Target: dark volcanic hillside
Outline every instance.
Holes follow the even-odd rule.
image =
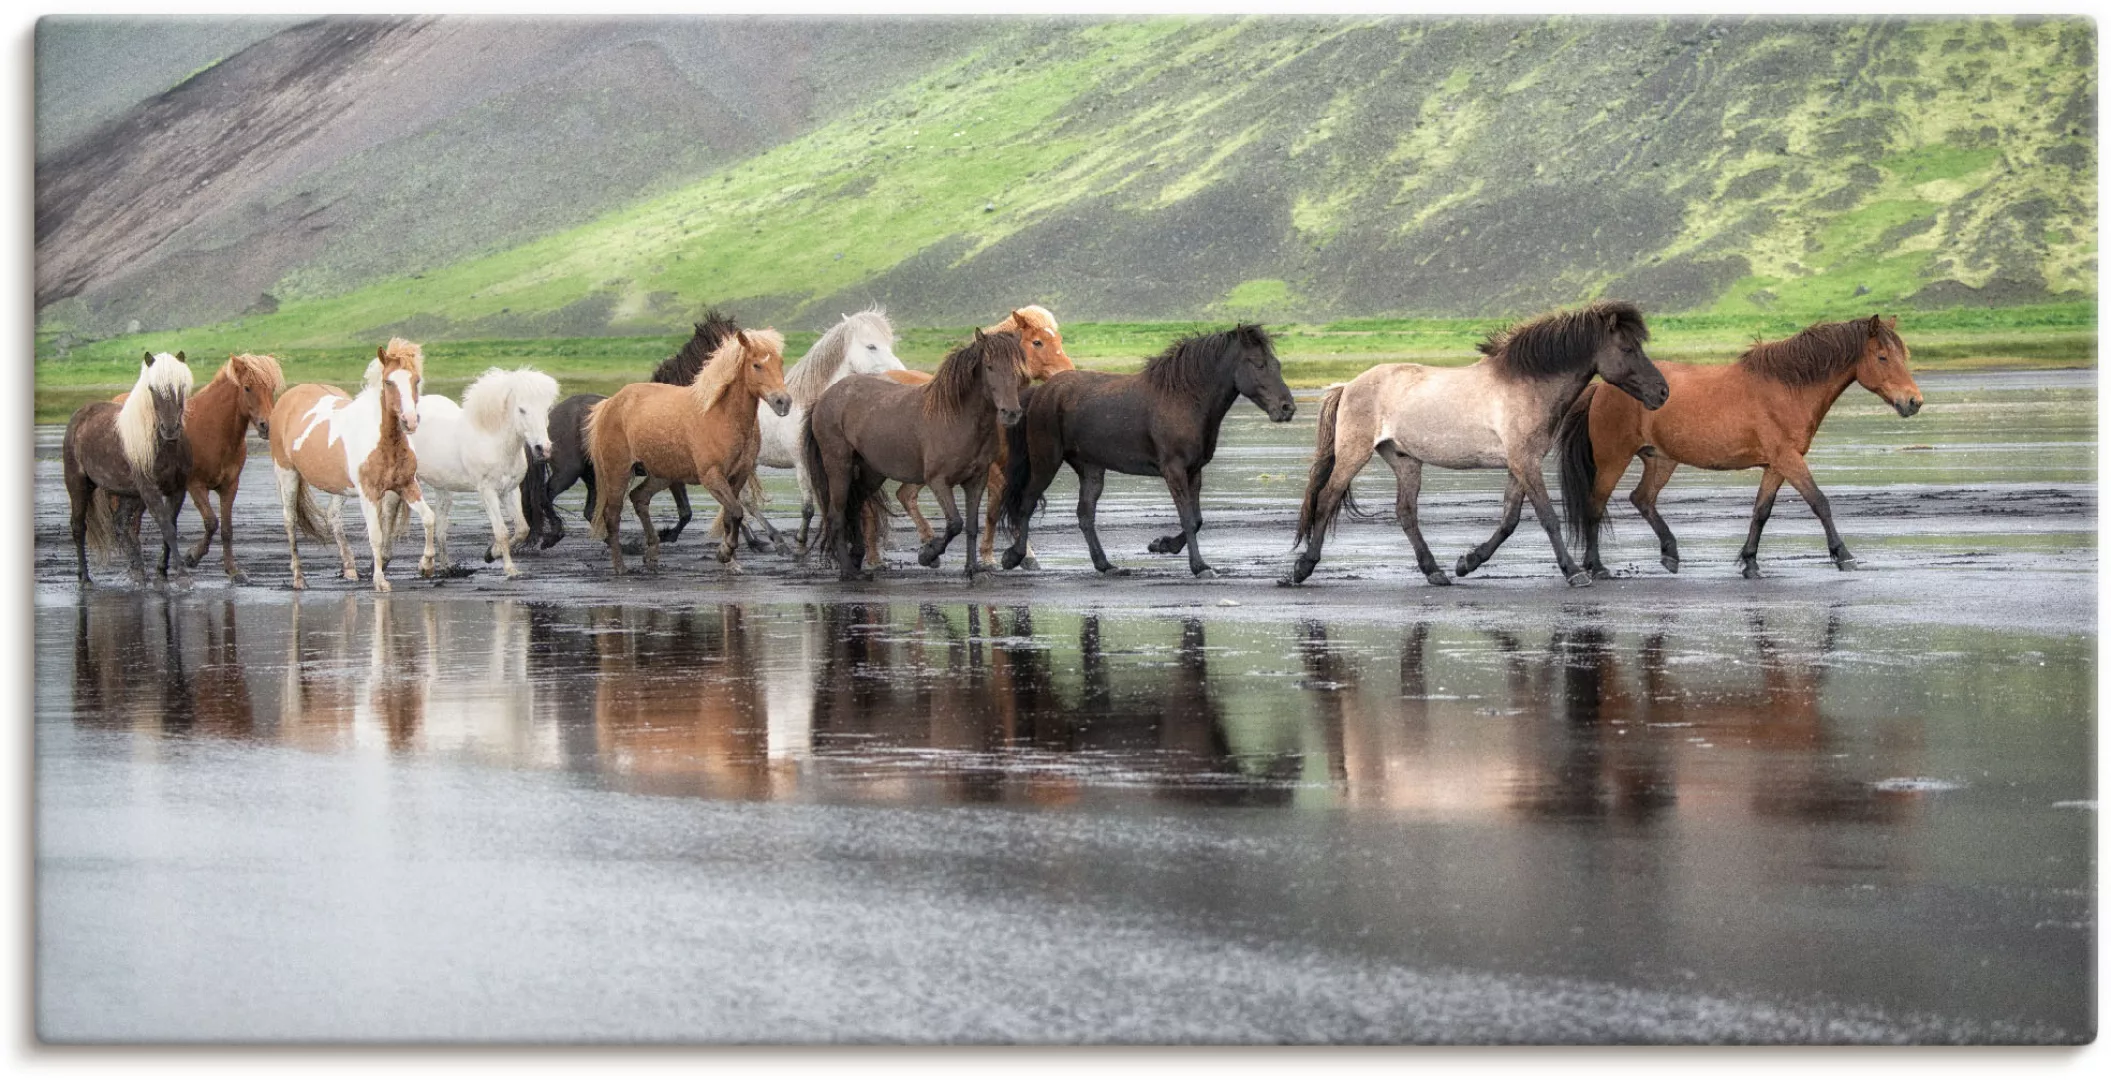
[[[706,301],[738,302],[748,317],[813,322],[874,299],[919,322],[967,322],[1025,296],[1056,304],[1071,318],[1517,313],[1611,291],[1666,309],[1827,311],[1842,305],[2003,303],[2095,294],[2096,32],[2086,20],[1265,19],[1120,21],[764,20],[629,23],[460,20],[321,23],[284,32],[215,67],[39,168],[39,301],[45,329],[194,325],[252,313],[248,325],[292,336],[357,336],[398,327],[433,336],[603,333],[673,327]]]

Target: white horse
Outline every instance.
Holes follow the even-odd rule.
[[[799,450],[800,428],[806,410],[833,384],[853,374],[873,374],[906,369],[893,350],[894,331],[882,308],[876,307],[845,316],[819,339],[785,375],[785,385],[791,397],[791,408],[781,417],[765,403],[758,403],[760,447],[757,464],[795,470],[802,497],[802,522],[798,541],[803,549],[816,502]],[[759,478],[751,483],[743,501],[745,513],[760,521],[762,496]],[[712,535],[722,533],[723,518],[713,522]],[[750,532],[751,545],[762,548]]]
[[[443,396],[428,393],[419,400],[420,424],[410,437],[417,460],[417,477],[435,509],[439,568],[444,571],[453,565],[446,545],[453,494],[475,492],[491,524],[493,539],[484,560],[502,559],[506,578],[519,576],[511,552],[529,533],[520,502],[519,487],[532,460],[539,463],[551,451],[547,417],[559,394],[559,383],[549,375],[527,368],[508,370],[490,367],[464,390],[461,405]],[[405,519],[400,510],[393,515],[391,536]]]

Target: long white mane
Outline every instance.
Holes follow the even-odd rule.
[[[877,306],[845,317],[827,331],[785,375],[786,388],[795,406],[809,407],[835,379],[849,358],[849,347],[860,328],[890,344],[894,339],[894,331],[882,308]]]
[[[185,362],[168,353],[155,353],[150,364],[145,364],[117,418],[117,431],[124,454],[134,467],[143,471],[152,470],[155,453],[156,397],[173,395],[176,408],[183,409],[193,385],[193,375]]]
[[[532,413],[547,413],[559,396],[559,383],[552,377],[527,366],[512,370],[493,367],[484,372],[463,391],[462,407],[470,423],[479,430],[489,432],[504,430],[508,426],[514,407],[525,407]]]

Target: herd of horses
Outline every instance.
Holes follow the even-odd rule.
[[[701,486],[718,504],[716,559],[736,573],[739,548],[832,559],[843,581],[873,577],[891,498],[918,525],[921,564],[933,568],[964,532],[968,581],[994,568],[996,532],[1009,532],[1002,568],[1038,567],[1028,539],[1032,517],[1064,464],[1079,478],[1078,524],[1100,574],[1126,573],[1107,558],[1094,523],[1107,471],[1164,479],[1180,528],[1151,542],[1152,553],[1185,553],[1194,576],[1213,575],[1199,548],[1201,483],[1227,413],[1244,397],[1276,423],[1297,413],[1269,332],[1253,323],[1184,336],[1129,375],[1075,369],[1050,311],[1029,305],[974,333],[928,374],[908,369],[893,353],[894,329],[879,309],[845,316],[787,371],[782,334],[709,312],[686,344],[642,383],[558,400],[557,381],[531,369],[488,369],[456,401],[423,391],[423,349],[399,337],[378,348],[355,394],[325,383],[288,386],[274,357],[236,354],[197,392],[184,353],[147,353],[132,391],[77,411],[61,448],[80,581],[89,583],[89,549],[126,554],[134,581],[146,581],[140,526],[150,512],[160,532],[159,574],[185,580],[218,536],[228,579],[245,581],[233,553],[233,505],[252,427],[269,442],[294,589],[304,588],[299,539],[334,540],[346,581],[360,579],[342,510],[356,496],[366,525],[373,588],[386,593],[392,550],[415,513],[423,527],[422,576],[458,573],[446,549],[453,497],[475,493],[493,532],[483,557],[517,576],[513,553],[525,544],[555,545],[566,532],[555,498],[583,480],[591,536],[606,543],[614,574],[626,572],[621,507],[628,501],[643,533],[637,549],[649,570],[692,519],[686,487]],[[1795,486],[1823,525],[1830,556],[1841,571],[1856,567],[1804,458],[1835,399],[1857,383],[1910,417],[1923,403],[1894,316],[1816,324],[1784,340],[1756,343],[1728,366],[1654,362],[1645,351],[1650,331],[1635,304],[1606,300],[1525,320],[1487,337],[1470,366],[1379,365],[1325,392],[1293,544],[1303,546],[1282,584],[1300,584],[1314,571],[1356,476],[1375,454],[1395,473],[1397,518],[1429,583],[1444,586],[1482,566],[1515,529],[1528,499],[1571,586],[1610,576],[1600,557],[1599,531],[1613,487],[1639,455],[1644,469],[1630,499],[1659,537],[1665,569],[1677,573],[1680,555],[1655,501],[1679,463],[1712,470],[1764,469],[1739,569],[1758,578],[1757,543],[1781,484]],[[1502,517],[1493,534],[1444,572],[1421,533],[1417,506],[1423,466],[1507,471]],[[763,515],[758,466],[795,469],[803,503],[792,543]],[[179,550],[177,516],[187,495],[198,507],[205,533],[189,551]],[[1541,472],[1548,455],[1557,455],[1565,529]],[[671,491],[678,518],[657,529],[649,505],[659,492]],[[945,519],[936,530],[916,506],[928,487]]]

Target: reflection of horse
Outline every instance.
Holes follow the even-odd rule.
[[[186,429],[185,406],[194,378],[180,353],[147,354],[126,403],[92,402],[76,410],[65,432],[62,448],[64,482],[71,502],[71,532],[77,553],[79,582],[89,584],[88,550],[92,545],[100,554],[116,547],[114,534],[124,525],[130,574],[135,582],[145,582],[139,531],[141,512],[152,512],[162,536],[159,572],[166,578],[173,564],[178,580],[188,580],[188,567],[178,547],[176,518],[182,504],[191,466],[191,448]],[[116,508],[99,493],[115,496]]]
[[[417,462],[409,437],[417,429],[423,362],[419,345],[399,338],[376,350],[380,368],[356,398],[333,386],[302,383],[278,398],[270,423],[270,442],[285,526],[294,589],[306,588],[297,546],[299,533],[321,538],[308,491],[312,487],[328,495],[328,520],[342,560],[344,580],[357,581],[358,575],[342,518],[342,502],[347,495],[359,497],[372,553],[374,589],[386,593],[389,531],[382,504],[383,496],[394,496],[418,513],[426,534],[420,573],[431,575],[434,559],[435,512],[425,501],[417,480]]]
[[[418,478],[431,496],[436,515],[439,564],[443,570],[452,566],[446,543],[453,492],[475,492],[485,511],[494,537],[484,559],[502,558],[506,578],[518,576],[511,549],[526,539],[529,531],[519,499],[519,488],[530,467],[538,467],[551,448],[547,417],[559,390],[556,379],[528,368],[509,371],[491,367],[463,391],[461,406],[440,395],[426,395],[420,403],[420,425],[410,438],[416,454]]]
[[[202,518],[203,536],[185,555],[185,565],[195,567],[209,550],[216,533],[222,533],[223,564],[229,581],[240,583],[247,579],[235,562],[233,551],[233,507],[247,453],[247,431],[252,424],[268,439],[268,421],[278,395],[286,388],[280,363],[269,355],[233,354],[206,385],[191,395],[185,408],[185,428],[191,454],[187,494]],[[220,503],[217,516],[208,497],[217,492]],[[130,398],[129,392],[114,399],[120,405]]]
[[[1027,396],[1024,419],[1007,434],[1009,457],[1002,509],[1015,537],[1003,560],[1008,570],[1026,558],[1029,519],[1063,463],[1068,463],[1079,478],[1078,520],[1097,571],[1120,573],[1104,555],[1095,527],[1096,507],[1107,470],[1134,475],[1159,475],[1165,480],[1180,520],[1180,532],[1151,543],[1152,552],[1175,553],[1186,547],[1193,575],[1212,576],[1194,540],[1202,524],[1200,505],[1201,472],[1213,457],[1223,418],[1241,396],[1249,400],[1279,423],[1291,419],[1296,409],[1268,335],[1259,325],[1241,324],[1232,330],[1182,337],[1133,375],[1075,371],[1058,375]]]
[[[1663,566],[1677,573],[1680,559],[1675,538],[1656,510],[1656,498],[1680,463],[1713,470],[1764,468],[1740,565],[1744,577],[1758,578],[1757,546],[1780,486],[1785,480],[1801,494],[1823,525],[1830,555],[1840,570],[1854,570],[1855,561],[1835,528],[1826,497],[1816,485],[1804,457],[1832,404],[1852,384],[1858,383],[1910,418],[1921,408],[1922,396],[1906,365],[1911,352],[1896,332],[1896,320],[1867,319],[1814,325],[1786,340],[1756,343],[1730,366],[1665,363],[1660,367],[1674,392],[1665,406],[1651,413],[1632,400],[1587,389],[1564,419],[1559,435],[1561,483],[1571,536],[1585,546],[1585,566],[1597,577],[1611,576],[1599,556],[1599,526],[1608,498],[1636,454],[1643,457],[1644,471],[1629,499],[1658,535]]]
[[[587,450],[597,472],[596,502],[590,509],[593,537],[608,542],[613,572],[620,576],[625,570],[620,534],[622,495],[634,465],[642,465],[647,478],[628,495],[645,537],[644,560],[648,570],[657,568],[660,539],[650,520],[649,503],[655,493],[677,483],[703,484],[718,502],[727,522],[716,556],[732,570],[743,507],[741,494],[756,466],[757,403],[764,401],[781,414],[791,407],[782,368],[783,337],[774,330],[739,330],[723,342],[689,386],[642,383],[628,385],[592,409],[586,427]],[[763,522],[773,541],[777,532]]]
[[[1602,301],[1576,311],[1547,314],[1493,335],[1479,345],[1484,358],[1464,368],[1442,369],[1413,364],[1382,364],[1325,393],[1318,421],[1315,455],[1295,537],[1306,546],[1284,583],[1301,583],[1318,564],[1325,535],[1350,494],[1350,485],[1375,451],[1396,475],[1396,512],[1430,584],[1450,584],[1420,534],[1417,505],[1424,463],[1451,469],[1505,468],[1508,473],[1502,521],[1491,538],[1458,560],[1456,572],[1463,577],[1486,561],[1514,530],[1527,496],[1549,538],[1562,571],[1572,585],[1588,585],[1592,579],[1569,556],[1542,477],[1542,462],[1554,442],[1554,426],[1596,375],[1653,409],[1662,404],[1669,391],[1642,347],[1649,335],[1639,311],[1632,303]]]
[[[764,799],[772,794],[772,776],[768,761],[766,695],[755,674],[745,613],[737,604],[667,613],[652,609],[624,611],[624,632],[594,635],[600,655],[592,713],[601,768],[655,784],[663,777],[697,778],[705,795]]]
[[[1019,393],[1025,382],[1025,359],[1018,337],[1008,332],[986,334],[978,330],[971,341],[949,352],[931,383],[917,388],[866,375],[846,379],[826,391],[808,414],[803,443],[809,477],[824,498],[823,547],[835,555],[844,581],[866,576],[860,566],[866,553],[861,520],[867,506],[885,515],[879,492],[885,479],[930,485],[947,518],[946,533],[923,545],[918,561],[934,567],[951,541],[965,529],[968,542],[965,563],[971,583],[980,568],[975,548],[982,499],[1000,428],[1019,421]],[[953,498],[956,485],[966,498],[965,517]]]

